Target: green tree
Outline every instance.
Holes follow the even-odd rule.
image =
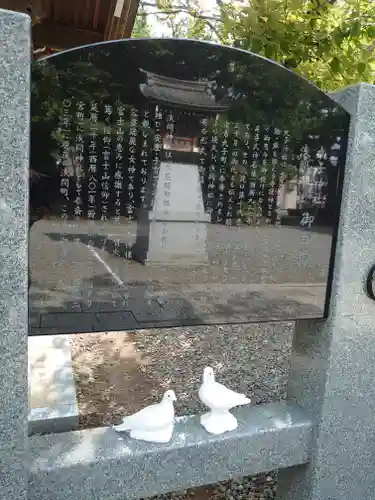
[[[181,14],[186,14],[172,36],[213,40],[262,55],[281,64],[313,82],[324,90],[332,90],[357,82],[373,82],[375,71],[375,3],[367,0],[248,0],[244,3],[238,4],[217,0],[218,6],[215,12],[210,16],[203,12],[196,0],[186,0],[182,3],[178,0],[157,0],[157,3],[144,2],[151,11],[144,11],[144,16],[156,15],[162,23],[163,18],[174,25]]]
[[[221,32],[217,29],[216,25],[221,22],[218,16],[209,15],[202,9],[202,3],[198,0],[145,0],[142,4],[142,9],[137,15],[143,18],[152,18],[165,27],[165,34],[170,35],[176,38],[192,38],[201,40],[214,41],[220,39]]]
[[[146,13],[144,9],[144,7],[140,6],[133,28],[132,33],[132,38],[147,38],[151,37],[152,33],[151,28],[148,22]]]
[[[221,28],[222,40],[237,47],[253,51],[280,63],[312,81],[325,90],[330,90],[360,81],[373,82],[375,67],[375,47],[373,43],[375,35],[375,4],[366,0],[348,0],[340,2],[318,4],[314,1],[296,0],[254,0],[246,7],[234,9],[226,6],[221,7]]]

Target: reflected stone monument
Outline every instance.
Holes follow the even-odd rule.
[[[210,215],[204,212],[203,198],[198,169],[198,165],[190,164],[161,162],[153,209],[149,214],[150,223],[149,234],[149,246],[147,254],[147,262],[162,262],[185,265],[189,263],[203,263],[207,261],[207,251],[206,247],[207,231],[206,223],[210,222]],[[164,202],[165,182],[166,177],[170,188],[170,193],[168,210],[165,210]]]
[[[140,215],[137,240],[132,249],[133,258],[144,263],[164,263],[185,265],[206,263],[208,259],[207,248],[207,223],[211,222],[211,215],[205,211],[199,167],[193,156],[197,156],[196,139],[200,131],[194,118],[199,117],[199,112],[205,111],[205,116],[212,116],[226,109],[227,105],[217,103],[207,83],[175,79],[144,71],[148,83],[140,85],[142,93],[151,100],[166,105],[174,110],[183,107],[185,111],[185,120],[173,120],[173,125],[168,126],[171,116],[166,116],[166,124],[167,133],[163,141],[167,161],[161,161],[158,170],[156,186],[151,209]],[[182,129],[189,134],[189,138],[180,138]],[[174,152],[179,152],[179,159],[175,158]],[[192,161],[187,161],[184,157],[190,157]]]

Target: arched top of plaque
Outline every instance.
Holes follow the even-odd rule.
[[[279,65],[249,52],[204,42],[176,39],[129,39],[82,47],[36,61],[32,65],[31,127],[30,256],[30,313],[35,320],[31,333],[71,333],[189,325],[250,322],[324,317],[328,310],[332,266],[349,127],[349,114],[320,89]]]

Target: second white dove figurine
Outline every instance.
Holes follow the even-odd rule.
[[[130,431],[130,437],[139,440],[157,443],[164,443],[169,442],[172,437],[175,419],[174,404],[177,399],[173,390],[167,390],[164,394],[161,402],[146,407],[132,415],[123,418],[122,424],[113,427],[117,432]]]
[[[203,373],[203,379],[202,384],[199,390],[199,398],[211,411],[201,416],[200,421],[202,426],[211,434],[221,434],[225,432],[231,431],[236,429],[238,425],[237,419],[228,411],[235,407],[248,404],[252,401],[243,394],[236,393],[223,385],[215,381],[214,370],[210,367],[205,367]]]

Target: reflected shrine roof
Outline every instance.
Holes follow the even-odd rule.
[[[201,81],[194,81],[175,79],[142,70],[141,71],[147,75],[147,83],[140,84],[141,91],[146,97],[170,104],[186,108],[197,109],[214,112],[224,112],[228,107],[224,100],[216,101],[215,97],[210,91],[210,86],[211,82]]]

